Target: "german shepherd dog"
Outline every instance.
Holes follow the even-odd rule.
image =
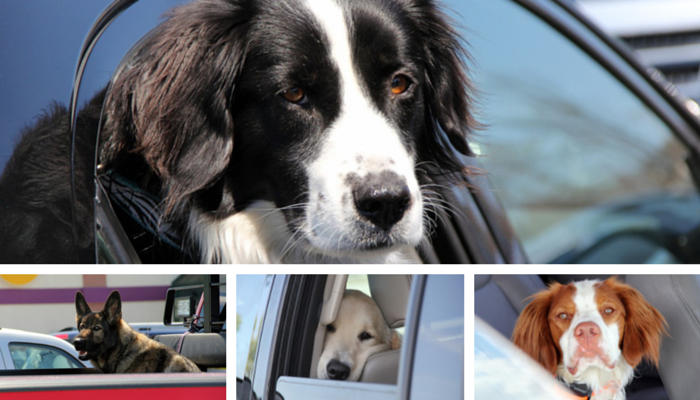
[[[81,292],[76,292],[76,321],[79,332],[74,341],[75,348],[79,353],[79,358],[84,361],[89,360],[96,369],[104,373],[136,373],[159,372],[200,372],[199,368],[191,361],[164,344],[155,341],[142,334],[135,331],[122,319],[120,293],[114,290],[109,296],[102,312],[92,312]]]

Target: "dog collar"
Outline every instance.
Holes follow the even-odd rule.
[[[570,392],[574,394],[577,398],[589,400],[593,394],[593,392],[588,385],[580,383],[568,383],[564,381],[561,377],[556,377],[564,386],[568,388]]]

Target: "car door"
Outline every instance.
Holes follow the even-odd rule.
[[[698,193],[698,120],[683,106],[695,104],[666,91],[635,64],[625,51],[592,31],[558,2],[494,0],[486,1],[449,1],[465,27],[463,32],[471,53],[470,68],[480,99],[478,112],[486,128],[473,138],[473,147],[493,187],[489,188],[502,203],[530,261],[537,263],[692,263],[699,261],[700,197]]]
[[[262,328],[260,333],[255,333],[249,343],[256,343],[257,355],[246,361],[245,373],[241,377],[242,360],[238,360],[245,352],[237,348],[237,399],[274,399],[297,400],[361,398],[367,400],[387,400],[437,398],[464,399],[464,275],[420,275],[413,277],[406,317],[406,328],[401,351],[398,381],[396,385],[373,383],[321,380],[308,377],[315,330],[318,324],[326,276],[303,275],[269,278],[271,294],[264,315],[256,318]],[[242,278],[248,282],[251,278],[238,275],[237,289]],[[273,297],[282,302],[271,307]],[[278,290],[280,297],[273,294]]]

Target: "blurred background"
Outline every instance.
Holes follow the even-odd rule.
[[[609,34],[629,46],[644,63],[655,68],[661,73],[682,92],[696,102],[700,101],[700,0],[573,0],[576,7]]]
[[[166,293],[169,287],[188,285],[198,276],[168,274],[162,275],[127,275],[108,274],[104,275],[0,275],[0,328],[9,328],[41,333],[52,333],[68,327],[75,328],[75,293],[80,290],[85,296],[92,310],[101,311],[105,301],[113,290],[119,290],[122,300],[122,316],[127,323],[148,322],[163,322]]]

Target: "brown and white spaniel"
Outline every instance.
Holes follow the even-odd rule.
[[[624,388],[631,381],[635,367],[645,358],[658,365],[660,346],[663,334],[667,334],[665,318],[636,290],[613,277],[603,281],[588,280],[562,285],[554,282],[547,289],[532,296],[533,300],[522,312],[516,324],[512,339],[514,343],[569,386],[587,385],[592,394],[591,399],[625,400]]]

